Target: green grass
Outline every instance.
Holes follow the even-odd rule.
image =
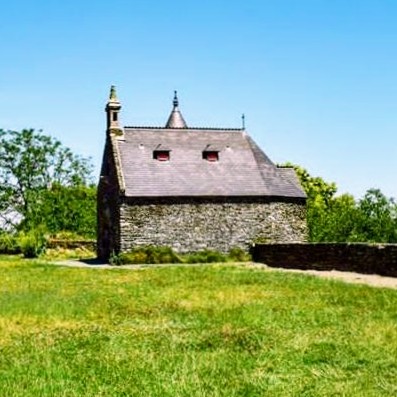
[[[397,396],[397,291],[342,283],[305,276],[231,265],[154,268],[133,271],[122,269],[99,270],[61,267],[3,256],[0,260],[0,396],[210,396]]]

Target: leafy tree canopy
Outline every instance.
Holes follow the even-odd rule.
[[[393,198],[388,198],[378,189],[369,189],[361,200],[356,200],[351,194],[336,195],[337,189],[335,183],[325,182],[322,178],[311,176],[303,167],[287,163],[281,166],[294,168],[302,186],[307,195],[307,220],[309,232],[309,241],[316,242],[372,242],[397,243],[397,206]]]
[[[30,129],[25,129],[21,131],[10,131],[0,130],[0,215],[3,225],[7,225],[13,228],[21,228],[28,229],[37,225],[38,215],[48,193],[55,186],[62,186],[66,188],[75,188],[88,185],[91,181],[92,166],[90,160],[74,154],[69,148],[65,147],[56,139]],[[41,219],[44,224],[47,219]]]

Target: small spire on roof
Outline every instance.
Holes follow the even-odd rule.
[[[179,101],[177,95],[177,91],[174,91],[173,105],[173,109],[170,115],[166,124],[165,128],[188,128],[186,123],[179,109]]]
[[[174,94],[173,104],[174,108],[179,106],[179,103],[177,95],[177,91],[175,89]]]

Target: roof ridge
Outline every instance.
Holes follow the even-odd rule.
[[[241,128],[233,128],[213,127],[190,127],[184,128],[186,127],[181,127],[167,128],[163,126],[124,126],[124,128],[133,129],[152,129],[173,130],[214,130],[235,131],[245,131],[245,129]]]

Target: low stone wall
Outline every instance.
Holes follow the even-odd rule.
[[[47,244],[47,248],[63,248],[68,249],[85,248],[89,250],[94,251],[96,250],[96,241],[92,240],[73,240],[53,239],[49,239],[48,243]]]
[[[53,239],[49,239],[46,244],[46,248],[54,249],[58,248],[71,249],[84,248],[91,251],[96,251],[96,241],[92,240],[73,240]],[[8,245],[0,243],[0,254],[13,255],[21,254],[22,252],[20,247],[16,238],[10,237],[10,242]]]
[[[232,247],[239,247],[247,250],[257,238],[271,242],[284,241],[306,241],[306,211],[304,203],[270,202],[262,202],[258,200],[241,200],[237,202],[222,202],[187,199],[185,201],[173,203],[160,201],[142,204],[138,202],[124,203],[120,210],[120,251],[124,252],[141,245],[169,246],[178,252],[192,252],[207,249],[212,249],[227,253]]]
[[[251,251],[254,261],[260,262],[272,267],[291,268],[309,270],[335,270],[355,272],[367,274],[376,274],[386,276],[397,277],[397,244],[334,243],[296,243],[290,244],[259,244],[254,246]]]

